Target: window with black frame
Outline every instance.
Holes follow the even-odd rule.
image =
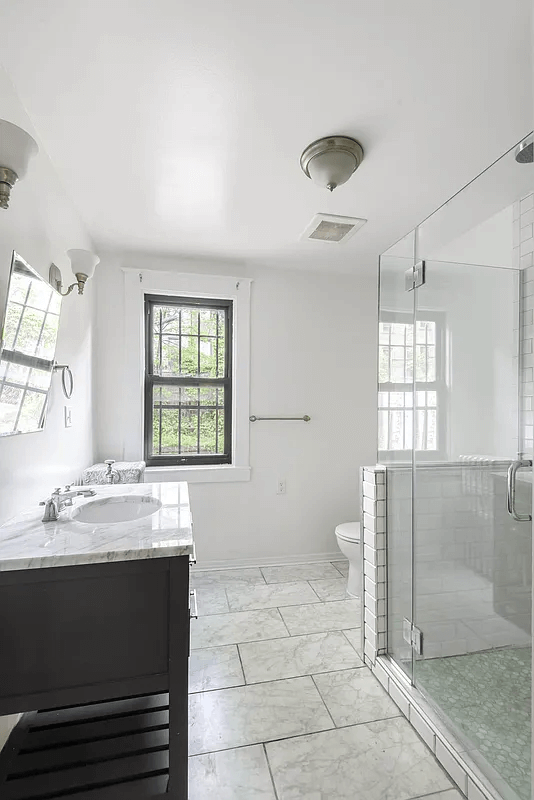
[[[233,305],[232,300],[145,295],[145,460],[149,466],[231,464],[232,444],[232,315]]]

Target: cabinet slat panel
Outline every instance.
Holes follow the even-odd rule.
[[[105,788],[114,783],[123,783],[136,779],[165,774],[168,770],[169,758],[168,748],[152,753],[141,753],[100,763],[12,780],[8,779],[2,788],[2,799],[10,800],[51,800],[74,791]]]
[[[26,754],[41,752],[46,753],[49,748],[55,748],[61,745],[73,745],[87,741],[109,738],[161,727],[168,726],[168,710],[140,713],[96,721],[87,721],[83,723],[31,731],[25,739],[21,753]]]
[[[16,759],[15,770],[10,773],[10,780],[14,780],[18,776],[55,771],[92,764],[97,765],[103,761],[124,756],[130,753],[135,753],[168,747],[168,728],[157,731],[143,732],[111,738],[107,738],[76,745],[57,748],[21,755]]]
[[[113,701],[40,712],[37,715],[32,724],[32,730],[39,729],[49,726],[67,725],[84,721],[97,720],[109,717],[126,715],[145,712],[151,709],[168,709],[169,697],[168,693],[122,699]]]

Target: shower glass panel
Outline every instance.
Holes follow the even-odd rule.
[[[412,619],[413,589],[413,558],[412,491],[413,469],[413,368],[414,360],[413,327],[415,308],[415,295],[405,291],[405,272],[413,267],[415,238],[413,232],[380,258],[380,270],[378,400],[378,462],[387,464],[387,498],[389,581],[388,589],[389,651],[405,672],[412,677],[412,655],[403,638],[402,624],[405,617]]]
[[[415,655],[413,682],[441,712],[475,758],[491,769],[522,798],[530,799],[530,773],[531,523],[515,522],[507,512],[506,471],[518,453],[518,379],[519,275],[516,270],[447,262],[425,261],[425,282],[416,292],[415,341],[415,490],[413,499],[415,624],[423,633],[422,655]],[[530,511],[530,484],[518,479],[517,510]]]
[[[517,164],[512,149],[390,250],[380,259],[379,352],[379,463],[386,465],[388,654],[444,721],[443,733],[479,765],[480,771],[506,800],[530,800],[532,543],[532,522],[515,520],[507,509],[507,472],[512,461],[533,459],[534,419],[534,164]],[[532,514],[532,468],[521,468],[516,475],[516,509],[519,514]],[[423,278],[410,288],[404,274],[423,262]]]

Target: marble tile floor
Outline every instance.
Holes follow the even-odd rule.
[[[360,632],[361,616],[359,601],[346,597],[347,561],[193,573],[192,582],[197,591],[199,619],[192,621],[190,668],[190,800],[282,800],[461,800],[461,796],[427,748],[362,661]]]

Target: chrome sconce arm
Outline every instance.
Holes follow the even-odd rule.
[[[62,296],[68,296],[77,286],[79,295],[83,295],[86,282],[94,273],[94,271],[100,259],[93,253],[87,250],[75,249],[66,251],[71,261],[71,265],[76,281],[67,287],[67,291],[62,291],[63,285],[61,272],[57,266],[52,263],[49,270],[49,282],[58,293]]]

